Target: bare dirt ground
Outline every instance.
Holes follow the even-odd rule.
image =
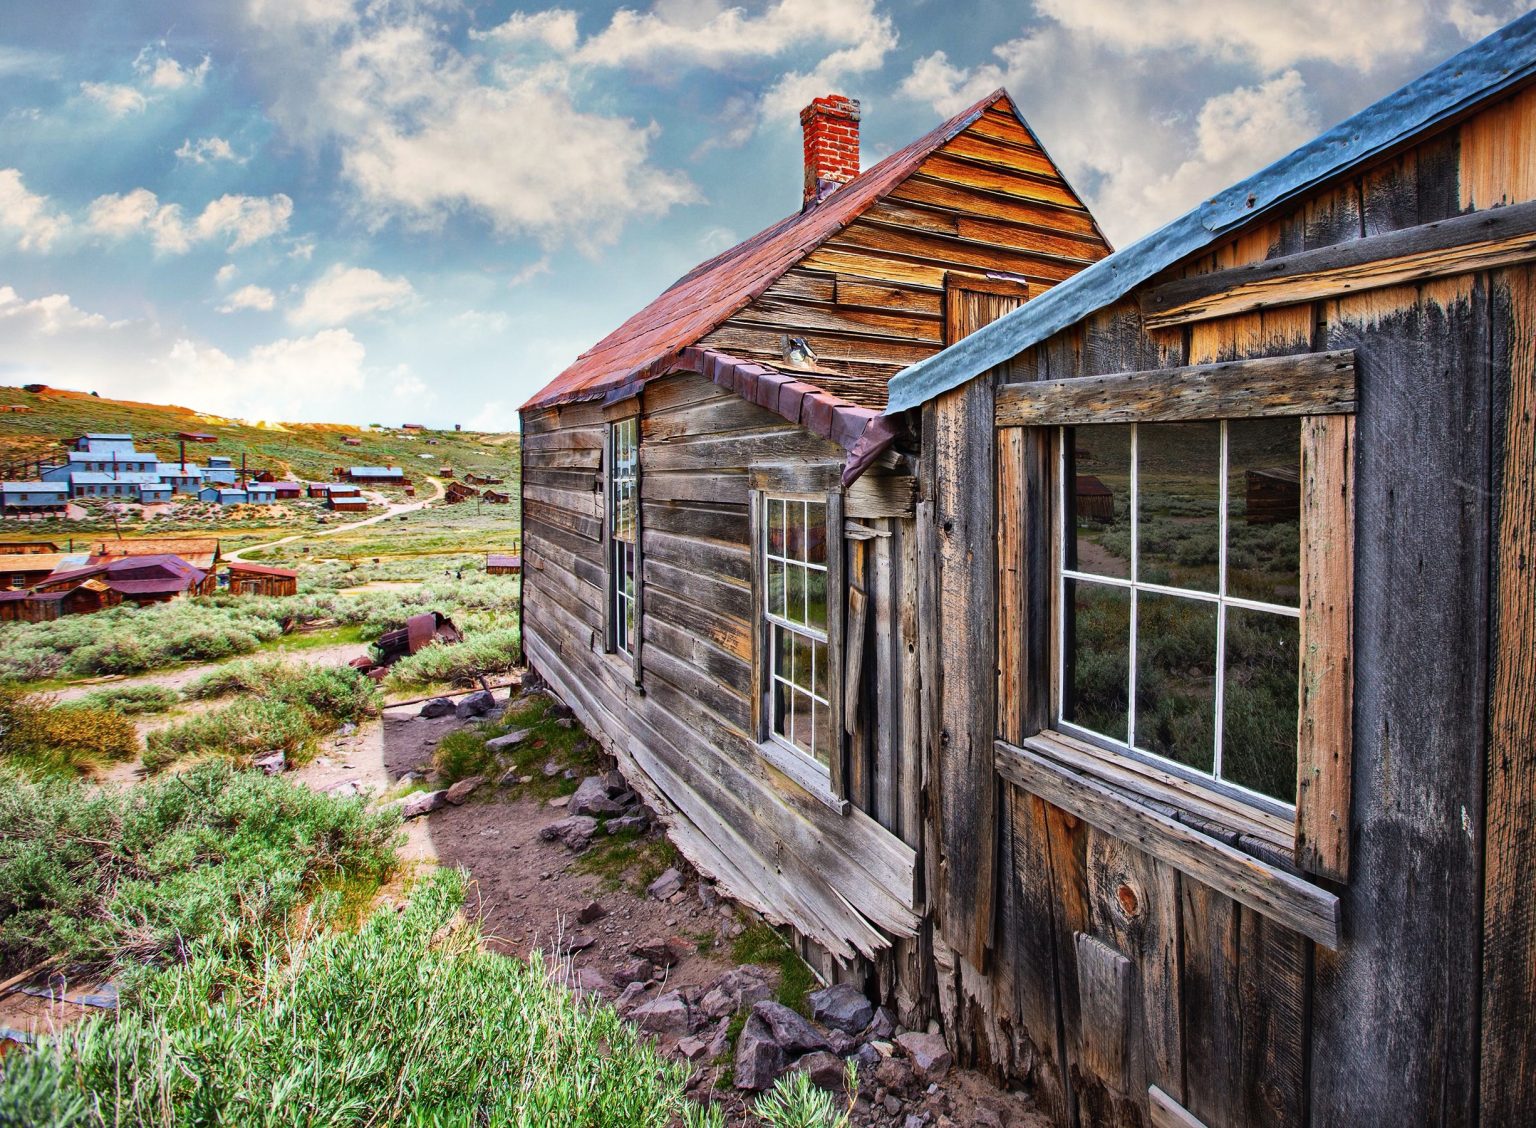
[[[155,685],[179,690],[217,667],[218,663],[205,663],[180,668],[170,671],[123,677],[98,678],[50,692],[51,696],[63,701],[75,699],[98,689]],[[366,644],[353,642],[330,646],[276,653],[271,655],[289,663],[308,665],[343,665],[366,650]],[[260,652],[248,657],[265,657]]]

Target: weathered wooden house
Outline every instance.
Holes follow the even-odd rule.
[[[919,869],[923,776],[919,704],[919,542],[912,463],[895,443],[916,444],[882,415],[889,376],[1109,253],[1095,222],[1001,90],[860,174],[857,102],[820,98],[802,114],[806,153],[804,205],[793,215],[698,267],[589,351],[522,408],[523,626],[527,659],[618,758],[635,786],[662,812],[680,849],[732,893],[796,930],[826,974],[874,961],[887,988],[917,1008],[921,985]]]
[[[1531,1124],[1536,1113],[1536,920],[1524,885],[1536,861],[1536,159],[1536,16],[1529,15],[1192,212],[891,381],[891,411],[922,421],[919,487],[922,743],[928,819],[922,844],[939,1015],[957,1052],[1033,1089],[1060,1124],[1248,1125]],[[1087,470],[1125,499],[1111,526],[1088,520],[1066,484]]]
[[[295,570],[243,562],[230,562],[227,567],[227,583],[230,594],[268,596],[288,596],[297,594],[298,574]]]

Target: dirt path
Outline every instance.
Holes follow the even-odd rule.
[[[205,674],[219,667],[223,663],[203,663],[170,671],[118,678],[97,679],[51,692],[51,696],[63,701],[74,699],[99,689],[113,689],[149,685],[155,685],[179,690]],[[342,665],[366,650],[366,645],[357,641],[303,650],[296,650],[267,655],[257,652],[247,656],[254,658],[271,656],[291,664],[304,665]]]
[[[307,531],[286,536],[272,541],[245,547],[225,555],[222,559],[228,562],[242,562],[246,554],[313,537],[325,537],[369,526],[403,514],[423,509],[444,497],[446,490],[441,480],[435,477],[428,476],[426,480],[432,484],[434,492],[431,497],[410,502],[390,503],[381,494],[365,491],[365,495],[386,506],[385,512],[367,518],[317,531]]]

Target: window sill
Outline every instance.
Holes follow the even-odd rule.
[[[790,749],[770,738],[757,744],[758,752],[775,769],[787,777],[803,790],[839,815],[847,815],[852,805],[846,800],[839,797],[832,791],[829,771],[801,753]]]
[[[1128,795],[1111,784],[1125,784],[1105,777],[1091,758],[1083,756],[1080,743],[1047,730],[1027,739],[1023,748],[1000,740],[995,743],[995,764],[1002,778],[1174,867],[1182,873],[1328,948],[1337,951],[1341,938],[1339,897],[1297,875],[1167,815],[1151,799]]]

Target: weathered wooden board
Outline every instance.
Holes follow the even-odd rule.
[[[1536,204],[1516,204],[1353,240],[1349,242],[1168,282],[1148,290],[1142,302],[1148,327],[1159,328],[1279,305],[1293,305],[1348,293],[1470,272],[1536,259]]]
[[[1485,1124],[1516,1123],[1536,1105],[1536,948],[1536,911],[1528,888],[1536,864],[1536,686],[1536,589],[1531,572],[1536,562],[1536,271],[1523,267],[1494,278],[1493,314],[1497,493],[1494,514],[1493,628],[1487,769],[1487,816],[1483,919],[1481,1078],[1480,1106]]]
[[[1348,350],[1190,366],[1175,369],[1123,372],[1067,379],[1003,385],[997,392],[997,426],[1066,425],[1308,415],[1352,412],[1356,407],[1355,359]]]
[[[1341,892],[1349,942],[1339,953],[1317,952],[1312,1010],[1312,1122],[1467,1123],[1476,1101],[1481,928],[1481,856],[1487,691],[1491,449],[1488,305],[1484,287],[1469,281],[1344,299],[1328,311],[1328,344],[1355,350],[1360,364],[1361,410],[1356,422],[1355,710],[1350,879]]]

